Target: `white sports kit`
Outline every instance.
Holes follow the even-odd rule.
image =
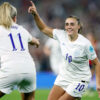
[[[88,39],[87,39],[80,34],[78,34],[78,39],[73,42],[71,42],[68,38],[67,32],[63,30],[55,29],[53,31],[53,38],[57,40],[58,40],[58,41],[60,45],[61,51],[64,61],[64,66],[61,66],[60,74],[58,76],[55,82],[55,85],[61,86],[64,90],[72,96],[77,97],[81,97],[82,95],[85,91],[88,86],[89,80],[90,82],[91,74],[89,66],[89,59],[92,60],[93,60],[97,57],[93,47]]]
[[[28,45],[28,41],[29,43],[32,39],[32,37],[24,28],[17,24],[13,23],[12,28],[8,30],[6,29],[2,26],[0,26],[0,65],[1,63],[0,70],[0,91],[2,91],[4,93],[10,93],[14,89],[14,85],[15,87],[16,85],[20,92],[24,93],[31,92],[36,89],[36,74],[35,65],[33,60],[30,54],[29,55]]]

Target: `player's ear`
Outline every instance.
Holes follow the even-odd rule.
[[[80,27],[82,26],[78,25],[78,29],[82,28]]]
[[[15,16],[12,18],[15,23],[16,23],[17,19],[17,16]]]

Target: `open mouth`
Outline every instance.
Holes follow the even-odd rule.
[[[73,29],[67,29],[67,30],[69,33],[73,31]]]

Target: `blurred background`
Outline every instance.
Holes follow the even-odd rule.
[[[82,23],[83,27],[83,29],[82,34],[88,38],[92,43],[92,44],[94,47],[99,58],[100,60],[100,0],[32,0],[35,4],[39,13],[39,14],[46,24],[51,27],[55,28],[59,28],[64,29],[64,22],[67,17],[71,15],[73,15],[79,17]],[[40,32],[35,24],[34,20],[31,14],[28,14],[28,8],[30,4],[29,0],[0,0],[0,4],[6,1],[10,3],[16,7],[18,11],[18,19],[17,23],[21,25],[27,29],[32,35],[32,36],[37,37],[40,41],[41,44],[39,48],[35,48],[31,46],[29,46],[30,50],[30,52],[34,60],[35,60],[37,73],[37,84],[38,88],[51,88],[56,77],[57,73],[55,73],[52,69],[50,59],[50,54],[45,54],[44,49],[45,44],[47,43],[48,37],[44,35],[44,34]],[[95,76],[94,65],[93,67],[90,60],[90,66],[92,74],[92,77],[91,81],[92,81],[89,86],[91,88],[95,90],[96,89]],[[42,80],[44,79],[45,81],[43,82]],[[42,83],[42,87],[41,85]]]

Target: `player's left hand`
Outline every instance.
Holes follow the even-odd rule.
[[[40,44],[39,40],[37,39],[35,43],[36,48],[38,48]]]
[[[34,37],[32,37],[32,39],[29,43],[29,44],[34,45],[35,45],[36,48],[38,48],[40,44],[39,39],[38,39]]]

